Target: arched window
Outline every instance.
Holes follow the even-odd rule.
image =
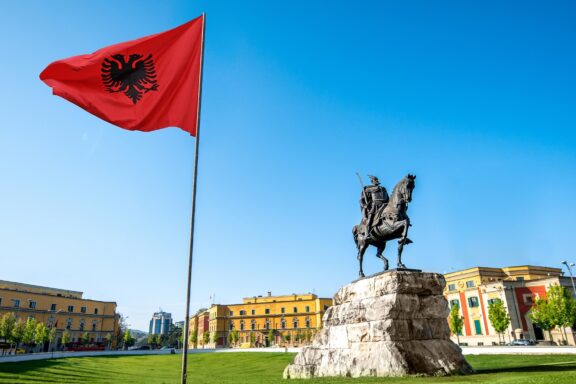
[[[240,330],[244,331],[242,330],[244,330],[244,324],[245,326],[244,321],[245,320],[241,320],[240,323]]]
[[[296,329],[298,328],[298,320],[299,319],[295,318],[293,320],[293,328]]]
[[[270,329],[270,321],[267,319],[265,322],[265,329],[268,330]]]
[[[286,328],[286,321],[285,319],[281,319],[281,328],[284,329]]]
[[[251,330],[256,330],[256,322],[255,320],[251,320]]]
[[[71,329],[72,325],[72,319],[70,318],[68,318],[66,324],[66,329],[69,330]]]
[[[82,330],[83,332],[85,324],[85,320],[83,319],[80,320],[80,324],[79,328],[81,332]]]
[[[310,328],[311,322],[309,317],[307,317],[306,320],[306,328]]]
[[[92,323],[92,331],[96,331],[97,325],[97,320],[93,320]]]
[[[232,330],[234,330],[234,323],[232,320],[229,325],[229,329]]]

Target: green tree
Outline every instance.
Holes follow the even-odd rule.
[[[232,331],[233,335],[233,340],[234,344],[237,344],[238,343],[240,338],[239,336],[239,332],[238,330],[234,330]]]
[[[312,339],[312,332],[311,330],[307,330],[305,334],[305,339],[306,343],[310,343]]]
[[[53,345],[56,339],[57,330],[54,326],[49,330],[48,334],[49,348],[49,350],[53,349]]]
[[[158,348],[162,346],[165,340],[165,339],[164,335],[160,334],[159,334],[157,335],[156,336],[156,344]]]
[[[255,346],[254,345],[256,341],[256,337],[255,333],[251,332],[250,335],[250,342],[251,346]]]
[[[48,341],[49,331],[46,327],[44,323],[40,322],[39,321],[36,325],[35,329],[34,340],[37,345],[41,346],[42,350],[43,350],[45,341]]]
[[[32,317],[28,318],[25,324],[25,328],[22,341],[23,343],[28,345],[32,344],[34,340],[36,324],[36,320]]]
[[[10,312],[4,314],[0,319],[0,337],[6,341],[10,341],[12,336],[13,331],[16,323],[16,318],[14,313]]]
[[[88,332],[84,332],[81,337],[82,342],[84,345],[88,345],[90,342],[90,334]]]
[[[507,312],[503,302],[500,300],[496,300],[489,303],[488,310],[488,316],[491,323],[494,329],[498,334],[499,338],[499,342],[504,339],[504,333],[508,328],[510,324],[510,318]]]
[[[61,338],[62,344],[65,348],[69,342],[70,342],[71,336],[68,330],[65,330],[62,335],[62,340]]]
[[[133,337],[132,339],[131,333],[129,329],[125,329],[127,330],[124,332],[123,342],[124,340],[124,348],[126,349],[134,344],[135,341]]]
[[[230,348],[233,344],[233,337],[232,332],[229,332],[227,336],[228,347],[229,346]]]
[[[550,341],[553,341],[551,330],[554,326],[552,313],[552,309],[547,300],[539,298],[537,298],[528,315],[531,321],[537,325],[543,330],[548,332]]]
[[[110,349],[112,348],[112,344],[113,336],[111,333],[107,333],[105,337],[105,339],[107,343],[107,347]]]
[[[212,335],[212,341],[215,345],[216,346],[218,342],[219,338],[219,336],[217,332],[213,332]]]
[[[210,332],[204,332],[203,335],[203,345],[207,345],[210,341]]]
[[[290,333],[286,333],[283,337],[286,343],[290,343],[291,339],[291,335]]]
[[[547,300],[550,311],[551,321],[553,325],[559,329],[563,338],[563,343],[567,345],[567,338],[565,328],[573,326],[576,322],[576,302],[569,291],[565,287],[558,285],[552,285],[547,292]]]
[[[155,345],[156,341],[155,335],[151,334],[149,334],[147,338],[147,343],[152,349],[154,345]]]
[[[198,333],[197,329],[194,329],[191,334],[190,337],[190,342],[192,343],[193,347],[193,348],[197,348],[198,337]]]
[[[274,341],[274,337],[275,333],[273,329],[270,329],[268,333],[268,338],[269,346],[272,346]]]
[[[449,321],[449,325],[451,330],[454,335],[456,335],[458,344],[460,344],[459,341],[459,336],[461,335],[463,328],[463,320],[461,316],[460,317],[459,306],[460,305],[454,304],[451,308],[448,321]]]
[[[12,331],[11,340],[16,346],[17,349],[19,345],[23,340],[26,327],[26,323],[25,323],[20,319],[18,319],[14,325],[14,327]]]

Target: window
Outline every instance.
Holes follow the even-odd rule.
[[[81,319],[80,322],[80,330],[83,331],[84,329],[85,324],[85,320],[83,319]]]
[[[256,330],[256,324],[255,320],[252,320],[251,323],[251,330]]]
[[[494,298],[496,299],[488,299],[487,301],[488,305],[492,305],[500,302],[502,301],[498,298]]]
[[[529,304],[529,305],[534,303],[533,297],[532,294],[524,294],[523,297],[524,304]]]
[[[253,308],[251,311],[251,315],[255,315],[256,313],[256,312]]]
[[[281,313],[284,314],[285,313],[285,309],[283,306],[281,309]]]
[[[20,306],[20,300],[18,299],[12,299],[12,306],[15,308],[19,308]]]
[[[30,300],[29,301],[29,308],[31,309],[35,309],[36,307],[36,303],[37,305],[36,301]]]
[[[99,311],[98,312],[98,308],[94,308],[94,314],[97,315]]]
[[[68,312],[74,312],[74,306],[68,306]]]
[[[243,320],[241,320],[240,323],[240,330],[244,330],[244,325],[245,325]]]
[[[311,325],[310,318],[307,317],[305,321],[306,327],[306,328],[310,328]]]
[[[72,325],[72,319],[70,318],[68,318],[66,324],[66,329],[69,330],[71,329]]]
[[[281,321],[281,329],[285,329],[286,327],[286,321],[287,320],[283,319]]]
[[[479,304],[478,297],[474,296],[468,298],[468,303],[469,307],[479,307]]]
[[[454,300],[450,300],[450,308],[454,307],[452,306],[457,306],[458,308],[460,307],[459,300],[455,299]]]
[[[299,319],[295,318],[293,320],[293,328],[296,329],[298,328],[298,320]]]
[[[81,313],[86,313],[87,311],[87,307],[83,306],[82,308],[81,306]]]
[[[92,331],[96,331],[97,326],[97,322],[98,321],[94,320],[92,322]]]
[[[293,313],[298,313],[298,308],[297,307],[293,307]]]
[[[456,289],[456,284],[454,283],[452,283],[448,285],[448,290],[451,291],[455,291]]]
[[[52,303],[54,304],[51,304],[50,310],[52,311],[56,311],[56,304]]]
[[[466,281],[466,287],[469,288],[475,287],[475,284],[473,280],[468,280],[470,281]]]
[[[234,316],[234,311],[230,311],[229,314],[229,316]]]
[[[524,277],[516,277],[516,281],[524,281],[525,280]]]
[[[265,329],[268,330],[270,329],[270,321],[268,320],[266,320],[265,325]]]
[[[242,316],[246,314],[245,310],[240,310],[239,314],[241,315],[239,316]]]
[[[268,308],[265,309],[265,314],[270,314],[270,309]]]
[[[234,322],[231,321],[229,327],[230,330],[234,330]]]
[[[2,303],[2,298],[0,296],[0,307]]]
[[[310,307],[308,306],[306,306],[305,309],[306,312],[310,312]]]

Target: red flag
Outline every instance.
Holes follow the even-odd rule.
[[[195,136],[197,131],[201,74],[204,24],[204,15],[168,31],[103,48],[91,54],[76,56],[51,63],[40,75],[40,79],[53,89],[53,94],[60,96],[102,119],[120,127],[130,130],[151,131],[167,127],[178,127]]]

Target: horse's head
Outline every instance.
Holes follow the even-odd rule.
[[[403,201],[407,203],[410,203],[412,199],[412,192],[415,186],[415,180],[416,176],[411,174],[408,174],[399,184],[399,194],[400,194]]]

